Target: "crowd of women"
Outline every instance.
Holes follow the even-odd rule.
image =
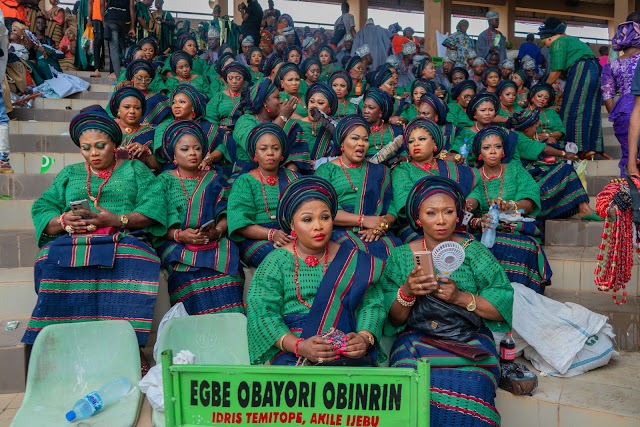
[[[32,208],[40,252],[36,258],[35,277],[38,300],[23,341],[30,346],[44,326],[61,322],[112,319],[129,320],[142,347],[148,343],[161,268],[167,271],[171,304],[182,302],[190,315],[238,311],[247,314],[251,363],[374,366],[387,358],[391,367],[414,367],[420,358],[431,361],[432,425],[500,425],[493,397],[500,374],[492,333],[511,330],[513,291],[510,282],[518,282],[542,294],[553,275],[540,244],[544,219],[573,217],[593,218],[587,196],[569,161],[579,157],[563,150],[566,127],[554,109],[555,89],[544,82],[527,89],[528,76],[518,69],[508,76],[494,68],[484,69],[481,85],[473,81],[464,67],[452,67],[446,76],[452,89],[436,83],[436,66],[427,55],[412,64],[414,78],[409,87],[398,88],[398,64],[390,61],[365,75],[362,57],[353,54],[338,64],[335,46],[323,44],[312,57],[295,44],[267,57],[259,46],[244,50],[244,64],[231,48],[222,47],[213,66],[198,56],[195,37],[187,32],[179,40],[179,49],[164,58],[152,37],[138,41],[107,108],[89,107],[72,119],[69,131],[86,162],[65,167]],[[483,323],[468,333],[465,346],[483,357],[466,358],[428,338],[420,329],[407,327],[408,318],[427,296],[480,316]],[[449,240],[464,247],[465,263],[447,279],[414,266],[413,252],[429,250]],[[495,226],[487,212],[495,204],[503,215],[491,250],[478,242],[482,232]],[[541,27],[540,35],[564,43],[563,27],[551,21]],[[333,327],[342,333],[339,346],[324,335]],[[383,334],[395,341],[388,355],[380,345]],[[250,283],[244,280],[245,270],[257,267]]]

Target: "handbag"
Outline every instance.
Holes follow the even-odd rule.
[[[464,308],[445,302],[429,294],[429,295],[418,297],[410,313],[406,324],[411,328],[431,337],[464,342],[471,340],[478,332],[482,324],[482,320],[476,313],[468,311]]]

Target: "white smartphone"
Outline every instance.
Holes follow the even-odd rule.
[[[79,210],[86,210],[90,211],[91,209],[90,207],[87,199],[82,199],[84,200],[73,201],[69,203],[70,208],[74,215],[79,216],[80,216],[84,219],[86,219],[90,218],[90,216],[79,213]]]

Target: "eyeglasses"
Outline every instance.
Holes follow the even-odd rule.
[[[149,83],[153,80],[152,79],[148,77],[145,78],[138,76],[133,77],[135,78],[136,82],[141,83]]]
[[[469,100],[474,96],[472,95],[463,95],[462,98],[464,100]]]

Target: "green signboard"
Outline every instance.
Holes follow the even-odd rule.
[[[417,370],[400,368],[384,368],[248,366],[188,365],[172,365],[172,350],[166,350],[162,356],[166,427],[259,425],[264,426],[276,426],[323,425],[352,427],[429,426],[429,364],[420,362]]]

